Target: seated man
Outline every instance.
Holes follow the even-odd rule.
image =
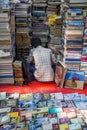
[[[54,72],[52,68],[52,56],[51,58],[52,53],[50,49],[48,48],[42,47],[41,44],[41,40],[38,38],[32,38],[31,41],[31,45],[34,47],[30,52],[29,56],[27,60],[30,64],[30,71],[34,72],[34,75],[35,79],[41,82],[46,82],[55,80],[54,79]]]

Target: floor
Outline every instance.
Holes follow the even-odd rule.
[[[5,85],[0,85],[0,92],[5,91],[9,93],[17,92],[20,93],[32,93],[39,92],[44,93],[49,92],[53,93],[51,92],[58,92],[69,93],[78,92],[79,94],[84,93],[86,96],[87,94],[87,86],[84,86],[84,90],[78,90],[74,89],[62,88],[57,87],[55,83],[53,82],[46,83],[42,83],[35,81],[31,82],[31,83],[27,85],[19,86]]]

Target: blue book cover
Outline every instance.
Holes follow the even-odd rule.
[[[52,114],[56,114],[62,112],[63,112],[62,108],[49,108],[49,113]]]
[[[67,24],[71,26],[84,26],[84,22],[82,21],[68,21]]]
[[[83,13],[83,10],[81,9],[72,8],[68,10],[72,13],[74,13],[72,12],[80,14]]]
[[[81,101],[86,102],[87,102],[87,96],[86,98],[85,94],[79,94],[81,99]]]
[[[13,75],[6,75],[4,76],[0,76],[0,78],[14,78]]]
[[[83,89],[85,76],[84,73],[85,72],[79,71],[67,71],[65,78],[65,85],[64,85],[67,89],[67,87],[70,88],[79,89]]]

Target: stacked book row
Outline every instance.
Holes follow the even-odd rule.
[[[58,93],[25,93],[27,94],[12,93],[0,92],[0,130],[42,130],[66,130],[64,129],[71,130],[86,130],[87,128],[87,96],[83,94],[74,93],[68,94],[64,94],[60,92]]]
[[[58,29],[57,24],[59,24],[61,23],[57,21],[56,18],[58,19],[57,16],[60,16],[60,6],[61,2],[58,2],[54,0],[55,1],[51,0],[48,0],[48,2],[46,10],[47,17],[50,27],[50,34],[56,36],[57,34],[57,29],[58,31],[57,27]]]
[[[87,55],[86,57],[87,53],[87,10],[83,10],[84,22],[84,30],[83,43],[83,48],[82,52],[81,65],[80,70],[84,72],[85,74],[85,83],[87,83]]]
[[[47,18],[50,28],[50,41],[48,45],[50,49],[51,48],[53,51],[53,60],[56,64],[57,62],[57,61],[61,59],[62,61],[62,57],[59,52],[59,51],[61,48],[61,37],[62,31],[61,33],[62,29],[62,19],[60,15],[60,7],[61,3],[60,0],[56,1],[57,0],[47,0],[47,6],[46,10]]]
[[[15,6],[15,17],[16,31],[16,37],[15,35],[16,38],[17,52],[20,51],[18,50],[25,47],[29,47],[30,45],[29,29],[29,26],[31,14],[31,3],[25,2],[18,2],[20,3],[16,3]],[[24,53],[20,55],[24,55],[22,56],[26,57],[28,56],[28,54]],[[19,54],[19,53],[17,53],[17,57]]]
[[[87,0],[70,0],[70,7],[79,8],[86,8],[87,6],[86,7],[87,3]]]
[[[40,38],[43,46],[45,46],[45,45],[48,41],[49,29],[49,25],[45,22],[47,21],[46,10],[47,4],[46,0],[40,1],[42,0],[37,1],[39,0],[33,0],[32,3],[32,37],[35,38]]]
[[[15,85],[17,85],[22,86],[23,84],[24,79],[23,78],[23,73],[22,69],[23,71],[22,65],[22,61],[15,60],[13,63],[13,67],[14,73],[15,79],[14,77]]]
[[[87,11],[86,6],[87,2],[86,0],[80,1],[82,0],[71,0],[67,1],[69,3],[69,7],[68,4],[65,4],[66,1],[61,1],[64,2],[63,6],[61,6],[62,11],[61,15],[62,13],[63,23],[63,29],[62,33],[64,49],[64,62],[66,63],[68,70],[77,71],[83,71],[85,74],[85,83],[87,83],[87,69],[86,64],[87,66],[86,59],[86,40],[87,42],[86,37],[86,23]],[[68,9],[68,10],[66,9],[67,7]]]
[[[14,84],[13,70],[12,65],[13,60],[12,47],[13,47],[12,42],[11,32],[10,17],[10,11],[9,9],[6,9],[2,10],[2,13],[0,13],[0,84]]]
[[[65,19],[63,29],[64,27],[64,33],[63,31],[64,35],[63,37],[64,39],[64,60],[67,65],[67,68],[69,68],[69,70],[77,70],[77,72],[80,68],[81,60],[81,56],[83,45],[83,35],[84,27],[83,14],[83,10],[81,9],[75,9],[71,8],[73,9],[68,9],[65,15]]]

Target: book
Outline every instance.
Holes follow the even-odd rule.
[[[56,66],[55,77],[55,82],[57,86],[62,88],[64,83],[65,76],[67,71],[67,67],[66,66],[63,62],[59,61]]]
[[[65,124],[59,124],[59,130],[69,130],[68,123],[63,123]]]
[[[81,125],[79,124],[69,124],[69,130],[82,130],[81,127]]]
[[[84,72],[78,71],[67,71],[65,78],[65,80],[64,84],[65,88],[70,88],[77,89],[81,89],[82,90],[84,86],[84,78],[85,80]]]

